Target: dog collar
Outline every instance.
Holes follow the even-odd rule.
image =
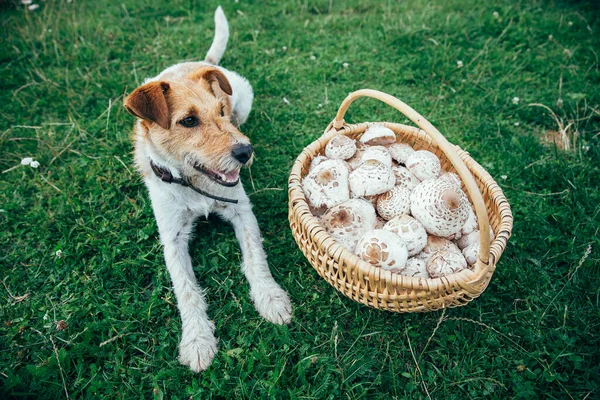
[[[175,183],[191,189],[200,194],[215,200],[237,204],[238,200],[221,197],[209,194],[203,190],[196,187],[192,185],[191,181],[186,177],[182,174],[182,178],[177,178],[173,176],[171,172],[167,169],[161,167],[154,163],[154,161],[150,158],[150,165],[152,170],[157,177],[162,181],[170,184]]]

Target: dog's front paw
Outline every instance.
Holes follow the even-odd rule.
[[[261,316],[271,322],[277,324],[288,324],[291,322],[292,306],[287,292],[274,282],[273,285],[267,285],[252,289],[251,296],[255,304],[255,307]]]
[[[214,335],[210,334],[211,335],[200,336],[185,342],[182,341],[179,346],[179,362],[183,365],[187,365],[194,372],[199,372],[207,369],[210,365],[217,351],[217,346],[218,340]]]

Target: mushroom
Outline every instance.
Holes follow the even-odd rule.
[[[477,229],[472,232],[468,234],[464,235],[459,239],[456,242],[456,243],[460,249],[465,249],[465,248],[470,246],[475,243],[479,243],[480,241],[480,231],[481,230]],[[493,231],[490,226],[490,240],[494,240],[494,235]]]
[[[391,156],[389,152],[385,147],[381,146],[372,146],[365,148],[362,154],[361,159],[361,163],[368,160],[376,160],[382,162],[386,167],[391,168],[392,166],[392,160]]]
[[[366,146],[359,142],[357,144],[357,149],[354,155],[349,159],[347,161],[350,167],[350,170],[354,170],[354,169],[358,168],[363,161],[362,156],[365,151],[367,148]]]
[[[460,178],[456,173],[450,172],[444,172],[440,175],[440,179],[445,179],[461,188],[462,186],[462,182]]]
[[[386,220],[378,216],[377,217],[377,221],[375,225],[375,229],[383,229],[387,222]]]
[[[335,135],[327,144],[325,150],[325,155],[331,159],[337,159],[346,160],[351,158],[356,152],[356,146],[355,141],[347,136],[343,135]]]
[[[392,130],[381,125],[371,125],[363,134],[360,139],[361,142],[367,145],[387,145],[396,142],[396,136]]]
[[[467,219],[461,229],[461,234],[464,235],[470,234],[472,232],[478,229],[478,220],[476,215],[472,207],[469,207],[468,211],[468,215]]]
[[[400,273],[403,275],[413,277],[422,277],[428,279],[429,277],[426,266],[426,261],[415,257],[410,257],[407,261],[404,268]]]
[[[392,219],[382,228],[394,233],[400,237],[406,244],[409,256],[414,256],[423,250],[428,242],[427,234],[424,228],[417,220],[406,214],[397,216]]]
[[[431,256],[431,255],[440,250],[447,250],[452,251],[457,253],[461,253],[461,250],[452,242],[444,238],[429,235],[427,238],[427,243],[421,252],[414,257],[427,261]]]
[[[389,220],[400,215],[409,213],[410,209],[410,199],[411,191],[405,187],[401,186],[395,186],[394,188],[378,196],[376,207],[378,213],[383,219]]]
[[[440,161],[436,155],[429,151],[425,150],[418,150],[411,154],[407,159],[405,164],[409,171],[413,173],[418,179],[422,181],[436,178],[440,175],[441,169]]]
[[[480,242],[476,242],[466,247],[462,250],[463,255],[468,265],[473,265],[476,263],[480,250]]]
[[[320,155],[312,159],[309,169],[310,172],[312,170],[322,162],[325,161],[327,161],[329,159],[325,156]]]
[[[375,211],[368,201],[360,199],[350,199],[329,209],[321,219],[321,223],[325,230],[335,238],[340,243],[353,252],[360,237],[366,232],[373,229],[376,223],[376,216]]]
[[[308,201],[313,207],[318,208],[325,206],[328,208],[343,202],[349,199],[348,170],[344,162],[340,160],[328,160],[322,162],[309,172],[303,181],[303,189],[306,194]]]
[[[378,266],[386,270],[399,273],[405,265],[408,258],[408,253],[405,242],[396,235],[389,231],[381,229],[375,229],[365,233],[360,239],[355,249],[355,253],[358,257],[374,266]]]
[[[467,268],[467,262],[462,254],[449,250],[438,250],[430,257],[426,264],[427,272],[431,278],[438,278],[459,272]]]
[[[412,155],[415,151],[410,145],[403,143],[394,143],[388,146],[388,150],[394,160],[400,164],[405,164],[409,156]]]
[[[420,182],[418,178],[407,169],[406,167],[394,165],[391,169],[395,176],[396,180],[395,186],[399,186],[398,185],[406,187],[412,191],[415,187],[419,185]]]
[[[350,189],[354,197],[369,196],[383,193],[393,188],[395,182],[395,178],[390,168],[387,167],[377,160],[366,160],[356,169],[349,175]]]
[[[460,232],[462,227],[467,220],[470,204],[467,197],[462,190],[447,180],[439,179],[433,179],[424,181],[414,189],[411,195],[411,213],[418,221],[422,223],[428,233],[434,235],[442,237],[447,237]]]

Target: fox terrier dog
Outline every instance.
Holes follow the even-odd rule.
[[[188,243],[197,217],[215,213],[232,224],[242,252],[242,269],[250,285],[250,295],[259,314],[274,324],[288,324],[291,320],[292,308],[288,294],[274,280],[269,269],[257,221],[251,209],[251,204],[239,180],[240,167],[252,163],[253,149],[248,138],[237,129],[247,120],[253,102],[253,91],[248,81],[238,74],[218,66],[226,47],[229,35],[228,21],[219,6],[215,13],[215,33],[213,42],[203,62],[185,62],[171,66],[133,91],[124,101],[125,108],[137,118],[134,129],[135,163],[143,178],[149,193],[164,252],[165,263],[171,278],[182,322],[182,336],[179,346],[179,361],[195,372],[208,368],[218,349],[214,323],[207,316],[207,306],[202,290],[196,282],[188,249]]]

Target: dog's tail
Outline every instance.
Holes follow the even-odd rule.
[[[218,64],[224,53],[226,48],[229,36],[229,28],[227,20],[221,6],[218,6],[215,12],[214,18],[215,24],[215,33],[213,41],[205,57],[205,62],[216,65]]]

